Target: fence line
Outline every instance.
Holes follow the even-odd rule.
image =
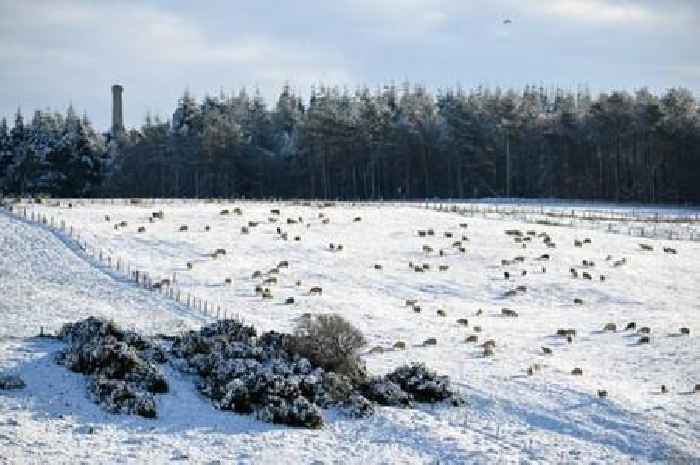
[[[180,305],[184,304],[183,291],[171,281],[171,285],[163,286],[164,280],[154,281],[150,273],[136,269],[132,269],[131,262],[118,255],[113,256],[107,253],[100,248],[88,243],[86,239],[81,239],[79,230],[68,224],[62,218],[59,223],[52,215],[34,211],[28,212],[27,207],[23,207],[20,213],[16,208],[10,207],[5,209],[12,215],[28,222],[45,226],[54,234],[61,234],[76,245],[86,255],[129,281],[133,282],[136,286],[156,292]],[[208,317],[214,317],[212,310],[211,314],[207,311],[211,309],[211,303],[186,291],[186,307],[191,310],[199,312]],[[228,310],[218,305],[216,316],[218,320],[222,315],[225,320],[228,315]]]

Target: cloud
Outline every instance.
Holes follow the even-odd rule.
[[[167,116],[186,87],[195,95],[258,85],[270,104],[286,80],[304,93],[316,83],[375,86],[390,81],[411,80],[436,89],[460,82],[467,87],[484,84],[518,87],[529,83],[571,86],[586,83],[598,88],[647,85],[653,88],[684,86],[700,91],[695,65],[700,62],[699,3],[689,0],[459,0],[358,0],[274,2],[263,0],[253,2],[165,0],[102,2],[71,0],[0,1],[0,115],[10,116],[19,105],[27,112],[48,106],[61,109],[71,102],[80,110],[85,109],[98,127],[107,128],[109,117],[109,86],[117,81],[125,86],[125,116],[129,125],[139,125],[147,111]],[[503,25],[503,19],[512,18],[513,24]]]

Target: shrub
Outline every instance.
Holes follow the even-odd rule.
[[[336,314],[326,314],[300,320],[294,336],[290,341],[289,351],[309,359],[311,363],[324,369],[348,376],[354,382],[363,381],[366,377],[366,369],[358,355],[358,350],[366,344],[366,340],[360,331],[341,316]]]
[[[135,332],[121,330],[111,321],[91,317],[84,320],[63,326],[58,337],[66,343],[67,347],[56,355],[56,361],[72,371],[92,376],[87,388],[93,399],[110,412],[135,414],[150,418],[156,417],[156,408],[153,394],[168,392],[168,385],[164,375],[156,364],[165,362],[166,357],[163,350]]]

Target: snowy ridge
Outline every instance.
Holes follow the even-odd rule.
[[[372,347],[407,341],[407,350],[365,355],[370,371],[379,375],[406,361],[421,361],[454,379],[468,399],[465,408],[425,407],[415,411],[380,408],[374,419],[354,420],[332,417],[319,433],[278,427],[214,409],[192,389],[192,381],[168,372],[173,391],[158,400],[160,418],[154,422],[130,417],[107,415],[85,398],[82,378],[54,365],[50,354],[59,347],[52,341],[31,339],[42,325],[49,328],[93,314],[151,333],[197,327],[206,318],[151,291],[140,289],[87,258],[79,248],[43,228],[0,213],[0,290],[6,298],[0,303],[0,368],[19,372],[29,386],[23,391],[0,394],[0,456],[10,463],[70,462],[81,459],[94,463],[168,462],[178,458],[195,463],[279,463],[280,457],[299,463],[485,463],[662,463],[673,455],[681,463],[692,463],[700,435],[697,395],[686,394],[700,378],[696,279],[700,250],[696,243],[671,243],[679,252],[677,256],[664,255],[658,240],[653,254],[641,252],[634,238],[567,228],[532,226],[551,235],[558,249],[548,250],[539,242],[520,250],[502,231],[523,226],[517,222],[473,219],[411,207],[346,206],[321,210],[313,207],[245,202],[242,217],[223,217],[218,212],[231,204],[163,205],[165,220],[148,224],[151,206],[76,206],[72,208],[32,207],[79,227],[81,237],[129,260],[135,266],[164,277],[177,273],[180,288],[235,309],[248,321],[263,329],[288,330],[302,313],[338,312],[364,331]],[[274,300],[265,302],[253,293],[252,270],[267,270],[284,258],[291,265],[272,289]],[[609,275],[605,283],[570,279],[568,268],[580,265],[582,257],[596,261],[593,273]],[[528,274],[504,281],[500,259],[525,255]],[[463,341],[480,324],[479,342],[492,337],[498,342],[494,358],[482,358],[480,348]],[[621,330],[627,320],[652,327],[652,344],[638,346],[636,336]],[[455,238],[417,238],[414,230],[427,227],[455,233]],[[454,253],[448,245],[464,233],[469,236],[467,256]],[[545,273],[538,273],[531,258],[547,251],[553,255]],[[575,327],[579,333],[572,344],[553,336],[557,328]],[[612,269],[605,261],[606,254],[629,257],[629,266]],[[420,246],[427,243],[450,252],[443,257],[423,255]],[[407,267],[408,260],[432,264],[431,272],[415,273]],[[266,224],[270,208],[282,209],[281,224]],[[508,300],[502,293],[522,283],[528,291]],[[406,298],[417,298],[423,310],[419,315],[403,305]],[[240,235],[240,227],[250,219],[262,222],[247,235]],[[517,319],[499,317],[501,306],[516,309],[520,315]],[[573,238],[591,237],[590,248],[573,248]],[[543,365],[542,372],[528,378],[524,369],[536,362]],[[205,257],[219,246],[227,249],[226,257],[214,260]],[[274,239],[277,225],[290,232],[290,241]],[[321,298],[305,295],[312,284],[324,287]],[[284,225],[285,217],[304,217],[305,224]],[[600,332],[606,322],[617,322],[618,332]],[[690,326],[691,336],[671,337],[682,326]],[[329,252],[328,242],[343,243],[344,252]],[[418,346],[430,335],[439,341],[435,347]],[[113,221],[128,220],[127,229],[113,230]],[[319,210],[331,218],[329,225],[320,225]],[[470,320],[467,329],[454,323],[460,316]],[[597,399],[596,389],[607,389],[609,398]],[[553,356],[542,356],[540,346],[552,347]],[[572,367],[581,367],[585,376],[570,376]],[[664,382],[672,392],[662,396],[657,389]],[[295,296],[295,305],[282,305],[285,296]],[[176,231],[179,224],[193,226],[186,234]],[[234,278],[230,288],[221,284],[225,275]],[[195,268],[185,272],[185,262],[195,260]],[[573,297],[583,298],[584,306],[572,305]],[[450,266],[446,272],[436,271],[438,263]],[[435,316],[438,308],[445,309],[447,317]],[[469,222],[465,232],[457,224]],[[135,232],[142,223],[146,233]]]

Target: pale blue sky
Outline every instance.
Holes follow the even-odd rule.
[[[100,130],[110,125],[110,84],[117,82],[125,87],[125,118],[128,126],[139,126],[148,111],[169,117],[185,87],[197,96],[257,85],[270,104],[286,80],[306,94],[311,84],[320,82],[350,86],[408,80],[437,89],[459,83],[466,88],[481,84],[521,87],[529,83],[572,88],[586,84],[595,92],[614,88],[633,89],[645,86],[657,91],[681,85],[700,95],[700,0],[344,0],[279,2],[266,0],[144,1],[0,0],[0,116],[11,117],[19,105],[27,116],[36,108],[64,109],[71,102],[79,112],[85,111]],[[503,25],[504,18],[512,18],[512,24]]]

